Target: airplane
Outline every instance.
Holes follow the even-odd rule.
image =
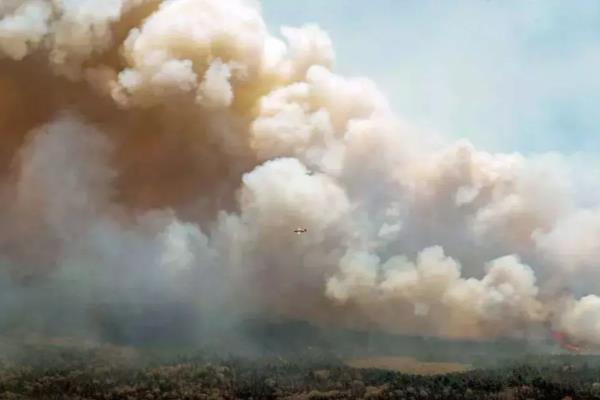
[[[305,233],[307,232],[307,228],[296,228],[294,231],[294,233],[299,234]]]

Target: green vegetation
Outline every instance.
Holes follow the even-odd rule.
[[[565,399],[600,399],[600,356],[544,355],[539,346],[518,341],[474,342],[320,329],[302,322],[267,322],[257,319],[246,321],[231,330],[220,329],[221,335],[206,335],[207,340],[201,344],[172,339],[171,331],[162,330],[156,339],[148,334],[156,331],[141,329],[134,325],[113,324],[123,329],[103,340],[114,345],[100,345],[74,339],[39,337],[26,339],[17,335],[10,340],[0,340],[0,399],[132,400],[251,399],[389,399],[411,400],[432,399]],[[413,362],[405,371],[416,374],[371,368],[365,369],[352,368],[346,363],[353,359],[375,360],[382,355],[400,361],[403,367]],[[472,366],[472,370],[441,375],[415,375],[449,371],[447,363]],[[359,366],[377,365],[366,363]]]
[[[374,369],[354,369],[344,365],[340,360],[314,349],[292,357],[269,357],[253,359],[221,358],[206,354],[183,357],[166,357],[157,353],[134,354],[128,349],[105,348],[101,347],[86,350],[68,349],[58,346],[22,348],[17,359],[4,360],[0,372],[0,397],[4,399],[174,399],[355,399],[360,398],[385,399],[561,399],[570,396],[574,399],[587,399],[600,398],[600,358],[585,356],[530,356],[500,367],[436,376],[418,376]]]

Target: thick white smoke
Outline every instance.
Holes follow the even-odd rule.
[[[592,278],[600,252],[600,205],[586,203],[559,155],[526,158],[517,154],[490,154],[476,150],[468,143],[442,144],[392,114],[384,97],[368,79],[344,78],[334,73],[332,43],[319,27],[283,28],[280,40],[267,31],[258,2],[247,0],[11,0],[0,3],[0,188],[1,324],[7,328],[23,310],[35,309],[41,325],[54,316],[49,305],[86,320],[95,303],[174,301],[192,303],[200,313],[203,309],[271,313],[323,322],[456,337],[489,337],[521,334],[548,322],[577,339],[600,345],[600,285]],[[571,281],[576,292],[559,285]],[[47,294],[60,289],[60,297]]]

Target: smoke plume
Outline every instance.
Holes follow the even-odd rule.
[[[374,84],[367,79],[342,77],[333,72],[334,48],[326,33],[314,25],[282,28],[280,38],[268,32],[257,2],[249,0],[3,0],[0,7],[0,328],[7,331],[28,322],[40,330],[71,322],[92,329],[98,304],[175,302],[192,306],[200,316],[205,311],[266,314],[306,319],[318,323],[452,337],[488,338],[521,335],[549,324],[576,339],[600,346],[600,282],[594,269],[600,256],[600,205],[587,202],[564,158],[558,155],[489,154],[465,142],[444,143],[395,116]]]

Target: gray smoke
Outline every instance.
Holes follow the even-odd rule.
[[[383,329],[394,332],[480,338],[520,335],[548,323],[576,339],[600,345],[600,289],[594,267],[600,254],[600,210],[578,185],[577,173],[562,156],[482,153],[466,142],[444,143],[393,115],[385,98],[368,79],[339,77],[332,70],[334,55],[328,35],[315,25],[281,28],[282,40],[267,31],[258,2],[247,0],[93,0],[77,1],[8,0],[0,4],[0,289],[0,327],[14,329],[28,321],[41,329],[62,324],[92,328],[97,305],[185,303],[198,313],[266,313],[343,326]],[[293,233],[297,227],[308,229],[304,234]]]

